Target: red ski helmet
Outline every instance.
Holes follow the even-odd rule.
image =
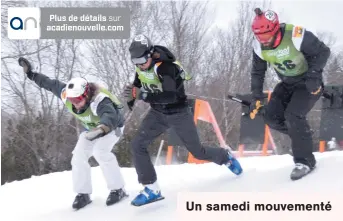
[[[273,12],[275,11],[268,10],[264,12],[259,8],[257,8],[253,11],[255,11],[256,15],[252,23],[252,30],[256,38],[262,45],[267,46],[277,46],[280,42],[281,40],[280,25],[277,13]]]

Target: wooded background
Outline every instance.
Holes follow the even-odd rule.
[[[239,137],[241,107],[237,103],[226,100],[227,93],[250,93],[250,75],[253,37],[250,27],[254,14],[253,10],[256,6],[272,8],[271,4],[267,2],[262,5],[246,1],[242,2],[237,9],[240,16],[225,29],[212,27],[214,10],[207,1],[169,1],[133,2],[129,1],[117,2],[96,1],[82,2],[2,1],[2,43],[1,60],[2,64],[1,105],[1,184],[30,177],[58,171],[70,170],[71,153],[80,133],[80,126],[59,100],[49,92],[39,88],[27,78],[16,62],[20,56],[26,57],[32,62],[34,70],[65,82],[72,77],[82,76],[102,83],[121,99],[124,85],[132,82],[134,75],[134,67],[130,60],[128,48],[132,39],[120,40],[71,40],[11,40],[7,38],[7,7],[128,7],[131,11],[131,37],[140,32],[146,35],[156,44],[167,46],[195,78],[186,85],[188,97],[207,100],[210,104],[225,138],[232,148],[237,149]],[[129,149],[130,142],[138,127],[148,110],[149,105],[139,102],[132,113],[126,108],[127,119],[125,133],[121,141],[113,148],[121,167],[132,167]],[[326,84],[343,84],[343,49],[335,47],[335,36],[327,32],[315,33],[333,50],[324,74]],[[219,144],[211,125],[199,122],[198,127],[202,142],[206,144]],[[308,116],[312,127],[318,128],[320,113],[320,103]],[[156,156],[161,139],[165,140],[164,147],[165,151],[168,144],[166,135],[161,135],[149,148],[152,156]],[[272,89],[278,80],[272,70],[268,70],[264,89]],[[274,132],[277,145],[283,146],[285,138]],[[98,165],[92,158],[90,162],[94,166]],[[177,162],[185,162],[181,155]],[[314,138],[317,143],[317,134],[315,129]],[[166,156],[164,150],[161,156]]]

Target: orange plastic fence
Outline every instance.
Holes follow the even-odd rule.
[[[199,119],[200,120],[201,120],[212,124],[213,128],[221,146],[223,147],[226,145],[222,134],[215,117],[213,113],[209,103],[206,101],[196,99],[195,103],[194,114],[194,121],[196,125]],[[208,162],[209,161],[200,160],[196,159],[191,153],[189,153],[188,158],[188,163],[195,163],[199,164]]]
[[[220,146],[225,147],[226,143],[217,122],[210,105],[207,101],[206,101],[198,99],[195,100],[194,115],[194,121],[197,126],[198,119],[212,124],[213,127],[220,144]],[[274,149],[275,147],[274,141],[270,133],[269,128],[266,124],[266,127],[263,148],[262,153],[254,153],[254,155],[261,155],[261,154],[265,156],[270,154],[270,151],[268,151],[268,147],[269,143],[269,141]],[[209,161],[200,160],[196,159],[191,153],[189,153],[188,158],[188,163],[195,163],[199,164],[208,162]],[[171,165],[172,159],[173,146],[168,146],[167,156],[166,163]],[[240,143],[238,150],[238,155],[243,157],[244,153],[244,145]],[[271,92],[268,92],[268,101],[270,100]]]
[[[267,156],[271,154],[272,152],[268,150],[269,144],[271,144],[272,148],[275,149],[275,145],[274,140],[271,134],[269,127],[266,125],[265,124],[264,142],[262,148],[262,152],[255,152],[251,155],[258,155]],[[245,155],[244,146],[243,144],[240,144],[238,150],[240,158],[241,157],[243,157]],[[268,103],[271,97],[271,91],[268,91]],[[247,155],[249,155],[248,153]]]
[[[167,155],[166,160],[166,164],[171,164],[172,160],[172,158],[173,146],[168,146]]]
[[[320,141],[319,144],[319,152],[322,152],[320,153],[325,152],[325,149],[326,141]]]
[[[194,121],[197,126],[198,119],[212,124],[216,135],[218,139],[221,146],[226,146],[226,144],[222,134],[215,117],[209,104],[207,101],[206,101],[198,99],[195,100],[194,115]],[[189,153],[188,158],[188,163],[197,163],[195,164],[207,163],[208,161],[196,159],[191,153]],[[172,159],[173,146],[168,146],[167,156],[166,163],[169,164],[171,163]]]
[[[271,138],[271,134],[268,126],[266,124],[265,126],[265,137],[263,146],[262,150],[262,154],[265,156],[269,154],[267,154],[268,149],[269,139]],[[268,92],[268,101],[269,103],[271,97],[271,93],[269,90]]]

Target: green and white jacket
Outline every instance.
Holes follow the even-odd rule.
[[[124,126],[124,116],[122,110],[123,106],[117,97],[104,88],[100,87],[100,86],[93,83],[89,83],[94,92],[92,97],[87,108],[85,108],[80,114],[76,111],[70,101],[67,100],[65,96],[65,90],[66,84],[56,79],[52,79],[42,74],[37,73],[33,73],[33,81],[41,88],[43,88],[51,92],[60,99],[62,100],[69,112],[75,116],[82,124],[86,130],[90,130],[94,128],[100,124],[103,124],[109,127],[111,131]]]

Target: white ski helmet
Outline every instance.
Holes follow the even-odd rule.
[[[89,91],[89,84],[87,80],[83,78],[79,77],[74,77],[76,78],[73,78],[67,83],[66,88],[66,97],[68,98],[85,97],[86,97]]]

